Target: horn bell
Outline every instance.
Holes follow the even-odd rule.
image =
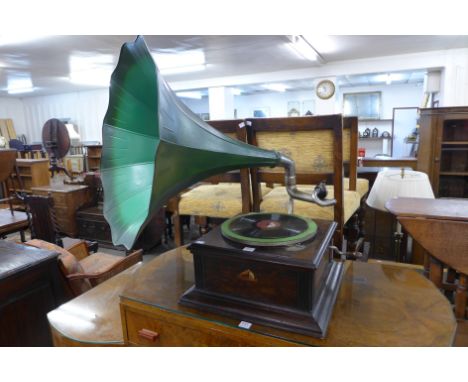
[[[230,138],[211,127],[186,107],[172,91],[159,72],[143,38],[139,36],[133,43],[126,43],[122,46],[117,66],[111,77],[109,103],[103,124],[103,146],[101,164],[101,176],[104,192],[104,216],[110,225],[114,245],[123,245],[130,250],[145,226],[168,199],[193,184],[210,176],[239,168],[278,165],[280,161],[279,153],[261,149]]]

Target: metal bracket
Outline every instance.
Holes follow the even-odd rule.
[[[340,259],[343,260],[349,259],[358,260],[366,260],[368,255],[368,249],[366,245],[364,243],[364,238],[359,238],[354,251],[341,251],[338,247],[334,246],[330,246],[329,248],[334,252],[332,253],[339,255]],[[361,247],[362,246],[363,246],[363,250],[362,252],[360,251]]]

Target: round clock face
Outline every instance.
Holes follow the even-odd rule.
[[[318,84],[316,88],[316,93],[319,98],[324,99],[328,99],[332,97],[335,92],[335,86],[333,82],[329,80],[323,80],[318,83]]]

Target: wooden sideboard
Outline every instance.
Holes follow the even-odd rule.
[[[46,196],[50,194],[52,196],[54,203],[54,209],[60,231],[65,234],[71,237],[77,237],[79,232],[76,217],[77,210],[83,206],[91,202],[92,198],[91,192],[87,185],[81,185],[56,184],[58,185],[49,185],[41,187],[33,187],[32,192],[37,195]]]
[[[58,265],[56,252],[41,250],[35,248],[6,241],[0,239],[0,346],[52,346],[52,339],[48,328],[47,313],[65,301]]]
[[[103,346],[107,345],[170,346],[398,346],[451,346],[457,326],[450,304],[430,281],[425,278],[411,266],[394,263],[371,263],[347,262],[343,281],[333,313],[326,338],[321,339],[256,324],[247,329],[239,328],[240,321],[182,306],[178,302],[180,297],[194,282],[192,254],[182,247],[163,254],[144,264],[138,264],[49,313],[48,317],[55,346]],[[82,325],[72,325],[78,318]]]

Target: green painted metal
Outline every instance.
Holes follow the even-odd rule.
[[[109,105],[103,124],[103,147],[101,165],[101,175],[104,192],[104,215],[111,227],[113,243],[130,249],[145,226],[168,199],[189,186],[212,175],[240,168],[262,166],[274,166],[279,164],[279,154],[273,151],[264,150],[233,140],[211,127],[188,109],[175,95],[160,74],[142,36],[122,46],[118,64],[111,78]]]

